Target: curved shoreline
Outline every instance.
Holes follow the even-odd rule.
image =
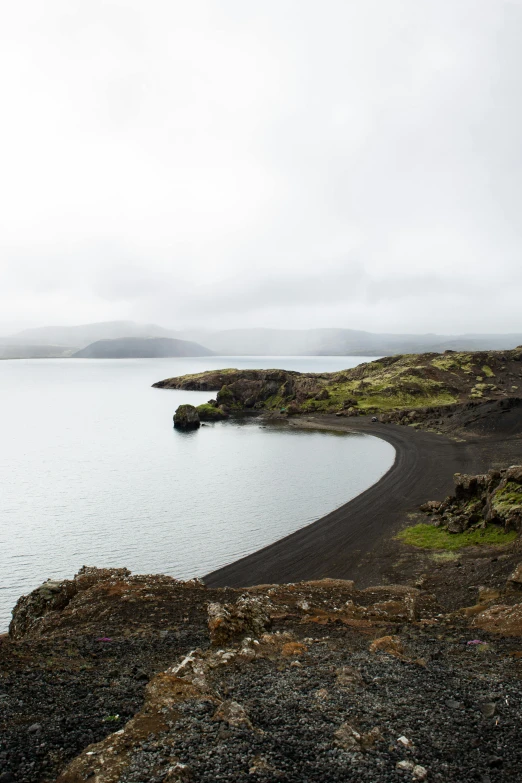
[[[293,426],[312,428],[322,427],[342,431],[364,432],[384,439],[395,448],[396,456],[393,465],[381,479],[355,498],[316,521],[265,547],[203,577],[205,584],[212,587],[244,587],[261,584],[289,582],[325,578],[357,579],[357,583],[375,583],[377,565],[363,565],[364,556],[374,550],[384,537],[394,534],[407,520],[407,514],[418,511],[419,505],[430,499],[443,499],[452,489],[454,472],[476,472],[481,457],[470,441],[456,441],[444,436],[399,425],[372,423],[368,417],[342,422],[332,416],[321,416],[309,421],[293,421]]]

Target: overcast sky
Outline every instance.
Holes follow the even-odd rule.
[[[522,2],[493,0],[84,0],[21,0],[3,4],[0,31],[0,331],[25,326],[123,319],[155,322],[172,328],[258,326],[283,327],[339,326],[377,331],[498,332],[522,330]]]

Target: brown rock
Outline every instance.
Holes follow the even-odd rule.
[[[396,656],[401,656],[405,652],[400,638],[396,636],[384,636],[373,641],[370,645],[369,649],[371,653],[381,652]]]
[[[68,606],[78,593],[86,591],[100,582],[123,581],[129,577],[131,572],[125,568],[107,569],[83,566],[72,580],[54,581],[50,579],[26,596],[22,596],[18,601],[14,609],[9,631],[11,638],[19,639],[28,634],[38,632],[42,619],[53,612],[60,612]]]
[[[239,598],[236,604],[229,604],[211,603],[208,607],[208,623],[212,644],[222,644],[240,636],[260,636],[270,624],[269,602],[261,596],[244,595]]]
[[[350,723],[344,722],[334,733],[336,744],[344,749],[356,752],[362,752],[371,748],[382,737],[378,727],[374,727],[371,731],[364,733],[358,732]]]
[[[427,513],[435,513],[440,510],[442,503],[441,501],[436,501],[432,500],[427,502],[420,506],[420,511]]]
[[[476,616],[471,626],[478,628],[505,636],[522,636],[522,604],[518,603],[513,606],[501,605],[495,605],[485,610]]]
[[[500,597],[500,591],[494,588],[486,587],[479,587],[478,598],[479,604],[483,604],[490,603],[496,600]]]
[[[214,715],[212,720],[219,720],[226,723],[231,726],[238,728],[247,728],[251,730],[254,729],[243,706],[237,702],[232,700],[226,700],[219,706]]]
[[[292,657],[301,655],[306,652],[308,648],[304,644],[297,642],[289,642],[284,644],[281,650],[281,654],[285,657]]]

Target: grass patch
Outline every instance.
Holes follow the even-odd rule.
[[[421,523],[405,529],[398,534],[396,538],[407,544],[421,548],[454,551],[468,546],[487,545],[503,545],[511,543],[517,536],[516,531],[504,532],[503,528],[493,525],[489,525],[484,529],[473,529],[460,534],[450,533],[443,528]]]
[[[495,373],[493,371],[488,365],[485,365],[481,367],[483,374],[487,377],[492,378],[490,377],[495,377]]]

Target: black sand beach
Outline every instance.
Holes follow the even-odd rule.
[[[289,426],[333,429],[368,433],[384,439],[394,446],[397,454],[393,466],[376,484],[349,502],[315,522],[273,544],[205,576],[204,581],[210,587],[235,587],[325,578],[355,579],[360,586],[379,583],[388,560],[388,553],[376,554],[408,520],[408,515],[416,512],[421,504],[431,499],[442,499],[452,491],[454,473],[477,473],[493,467],[507,466],[522,458],[522,443],[520,437],[522,412],[517,408],[502,416],[502,426],[495,425],[490,433],[449,436],[393,424],[374,423],[369,417],[352,418],[347,422],[333,416],[319,416],[290,421]]]

